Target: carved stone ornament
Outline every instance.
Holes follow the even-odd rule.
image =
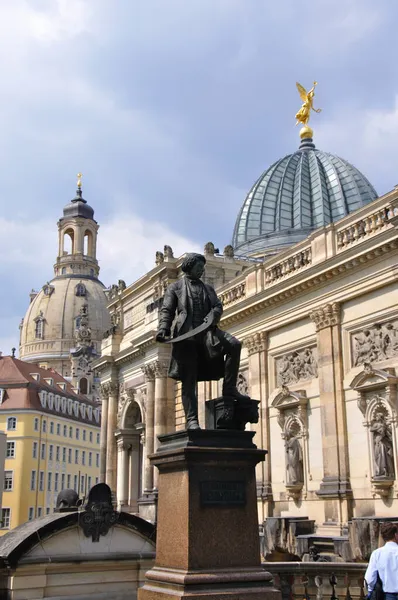
[[[286,429],[287,424],[291,427],[293,422],[297,422],[302,436],[306,437],[308,435],[307,414],[308,399],[304,390],[290,391],[287,386],[283,386],[271,395],[271,406],[277,409],[278,413],[277,421],[282,430],[282,437],[285,437]]]
[[[226,245],[224,249],[224,256],[227,258],[234,258],[234,249],[232,245]]]
[[[155,259],[155,263],[157,267],[158,266],[164,262],[164,254],[160,251],[156,251]]]
[[[165,245],[164,248],[164,258],[166,259],[170,259],[174,258],[174,254],[172,249],[171,246],[167,245]]]
[[[247,379],[246,374],[240,373],[238,374],[237,383],[237,388],[240,393],[245,395],[249,395],[249,387]]]
[[[376,324],[351,334],[351,346],[352,366],[358,366],[370,362],[376,362],[381,361],[398,356],[398,319],[380,324]]]
[[[102,397],[106,399],[108,399],[110,395],[117,395],[119,391],[119,384],[116,382],[106,382],[100,386],[100,392]]]
[[[167,377],[169,365],[169,363],[165,361],[157,360],[154,362],[155,376],[157,378],[162,378]]]
[[[267,339],[267,334],[266,330],[261,332],[258,332],[244,339],[244,346],[247,348],[249,357],[255,353],[263,351],[266,349]]]
[[[310,312],[309,315],[310,319],[315,323],[316,331],[322,330],[321,329],[339,324],[341,316],[340,304],[336,302],[332,303],[329,303],[317,309]]]
[[[155,379],[155,363],[150,363],[141,367],[141,369],[145,376],[146,381],[154,381]]]
[[[208,256],[214,256],[215,252],[215,247],[214,243],[210,242],[207,242],[204,247],[204,254]]]
[[[309,380],[318,377],[317,356],[317,349],[308,347],[303,349],[288,353],[280,357],[275,359],[277,385],[280,386],[298,382],[301,380]]]
[[[85,510],[80,516],[79,520],[79,524],[82,529],[85,536],[92,538],[92,542],[99,542],[100,536],[106,536],[111,527],[117,522],[119,514],[114,511],[112,503],[112,495],[109,486],[103,483],[99,483],[92,488],[89,493],[88,500]]]

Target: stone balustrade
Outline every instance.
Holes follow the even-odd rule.
[[[309,247],[293,255],[288,257],[280,262],[265,269],[264,276],[265,285],[269,285],[282,278],[293,273],[306,266],[311,265],[312,261],[312,254],[311,247]]]
[[[365,597],[364,576],[367,565],[366,563],[326,562],[267,562],[263,565],[273,576],[275,586],[282,591],[282,600],[335,600],[339,599],[354,600],[361,600]]]
[[[244,298],[245,298],[246,294],[246,282],[242,281],[230,289],[220,294],[220,299],[224,307]]]
[[[369,215],[365,216],[359,220],[336,232],[337,244],[337,249],[341,250],[360,239],[365,238],[377,231],[381,230],[389,225],[389,219],[394,215],[395,209],[391,210],[390,206],[385,206]]]

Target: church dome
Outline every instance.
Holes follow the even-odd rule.
[[[76,334],[82,309],[85,304],[93,345],[93,350],[99,355],[101,351],[101,342],[104,331],[110,328],[110,320],[104,286],[98,279],[92,278],[68,276],[69,277],[56,277],[45,285],[39,293],[33,297],[22,323],[20,341],[20,353],[23,359],[30,362],[39,362],[55,365],[58,372],[62,372],[64,376],[70,376],[70,351],[76,344]]]
[[[82,217],[84,218],[94,220],[94,211],[93,209],[82,196],[82,192],[79,187],[76,192],[76,197],[72,200],[64,207],[63,212],[63,217],[66,218]]]
[[[307,127],[301,130],[302,143],[297,151],[282,158],[267,169],[254,184],[247,195],[236,221],[232,243],[237,255],[251,256],[273,254],[305,238],[314,230],[337,220],[377,198],[377,193],[365,176],[355,167],[342,158],[316,148],[313,142],[311,128]]]

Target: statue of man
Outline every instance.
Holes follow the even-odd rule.
[[[223,396],[231,397],[237,400],[248,398],[239,392],[236,387],[240,360],[241,344],[235,337],[217,327],[224,308],[213,287],[200,281],[207,261],[202,254],[190,253],[185,257],[181,268],[185,275],[182,279],[170,285],[166,290],[160,315],[158,332],[156,338],[157,342],[166,342],[171,333],[171,325],[177,316],[171,341],[175,340],[168,374],[171,378],[182,381],[182,403],[184,408],[187,429],[199,429],[198,414],[197,381],[217,380],[224,376],[223,389]],[[197,334],[193,331],[205,323],[210,326]],[[187,340],[184,334],[194,332]],[[183,341],[177,339],[184,335]]]
[[[286,450],[286,460],[287,478],[288,484],[295,484],[303,482],[304,477],[303,474],[303,458],[301,446],[299,441],[290,431],[286,436],[286,440],[285,444]]]

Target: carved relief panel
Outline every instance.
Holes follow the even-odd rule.
[[[276,382],[277,386],[293,384],[298,382],[312,379],[318,377],[318,359],[316,346],[314,346],[290,352],[276,358],[275,360]]]
[[[358,366],[367,362],[371,363],[388,359],[394,357],[398,357],[398,318],[381,324],[377,323],[373,325],[351,334],[351,348],[352,366]]]

